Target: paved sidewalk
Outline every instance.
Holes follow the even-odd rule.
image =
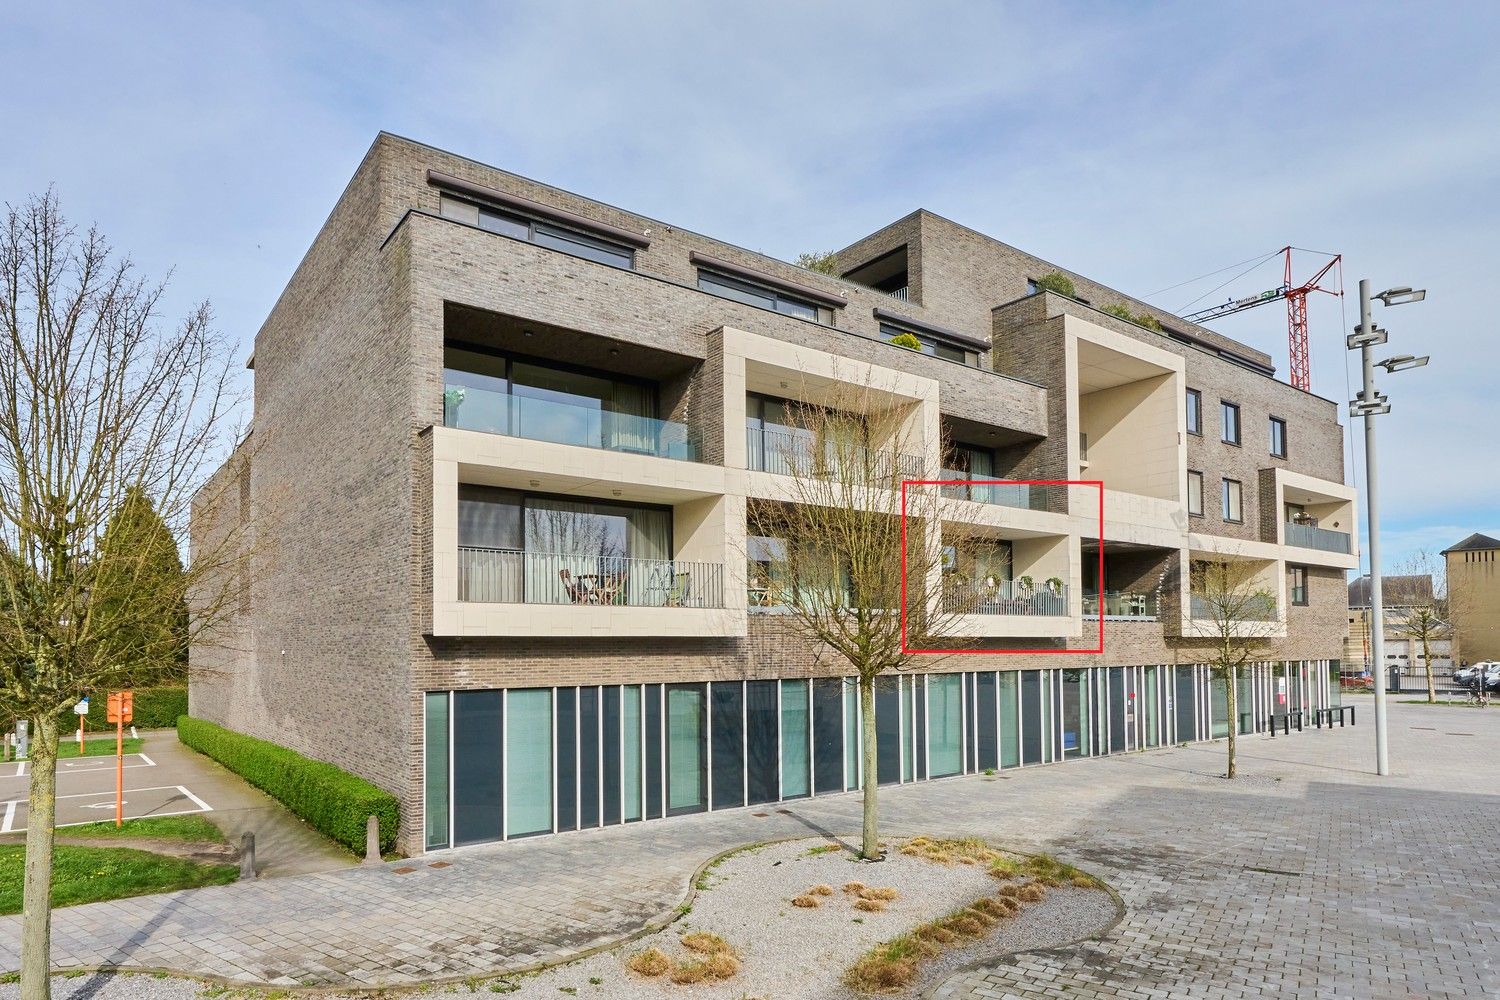
[[[1491,765],[1500,750],[1500,712],[1393,705],[1392,757],[1397,774],[1382,781],[1368,774],[1374,736],[1369,726],[1242,741],[1242,777],[1232,785],[1221,780],[1223,745],[1168,750],[883,790],[883,810],[890,833],[978,834],[1012,848],[1049,850],[1105,876],[1121,891],[1130,912],[1103,940],[1019,956],[950,980],[936,991],[940,997],[1486,996],[1500,994],[1500,976],[1490,962],[1500,911],[1491,843],[1500,824],[1500,784]],[[671,916],[696,868],[714,854],[747,841],[857,829],[859,799],[844,794],[777,810],[746,810],[459,851],[407,862],[69,908],[55,913],[55,954],[60,967],[157,967],[276,985],[375,985],[494,973],[578,954]],[[0,968],[17,968],[18,918],[0,918]]]

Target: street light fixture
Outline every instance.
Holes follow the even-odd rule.
[[[1362,356],[1363,384],[1361,392],[1350,404],[1350,415],[1364,418],[1368,550],[1370,563],[1370,599],[1371,603],[1370,646],[1374,680],[1377,775],[1389,775],[1386,709],[1387,674],[1383,648],[1383,602],[1379,544],[1378,489],[1374,416],[1391,412],[1389,398],[1374,387],[1374,369],[1377,365],[1391,374],[1425,366],[1430,360],[1429,356],[1397,355],[1376,363],[1372,356],[1372,347],[1387,343],[1389,332],[1376,326],[1372,319],[1372,298],[1379,298],[1386,307],[1424,301],[1426,292],[1406,286],[1392,288],[1372,297],[1368,279],[1359,282],[1360,300],[1360,325],[1345,339],[1348,350],[1360,350]]]

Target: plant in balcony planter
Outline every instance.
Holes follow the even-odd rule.
[[[890,343],[897,346],[916,351],[920,351],[922,347],[921,341],[914,335],[908,332],[904,332],[890,339]]]
[[[1050,592],[1054,594],[1061,594],[1063,586],[1063,580],[1055,576],[1048,578],[1045,582],[1047,587]]]
[[[1016,583],[1023,594],[1030,594],[1034,588],[1034,581],[1032,577],[1028,575],[1024,575],[1016,579]]]
[[[1072,298],[1076,298],[1075,286],[1068,276],[1059,272],[1054,271],[1045,274],[1036,280],[1035,284],[1038,290],[1052,291]]]
[[[458,408],[465,398],[465,389],[462,387],[451,387],[444,390],[445,418],[457,411]]]

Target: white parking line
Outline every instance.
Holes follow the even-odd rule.
[[[201,811],[206,812],[212,811],[212,808],[203,800],[189,791],[186,787],[178,785],[177,788],[184,795],[200,806]]]
[[[28,761],[22,761],[18,763],[16,777],[22,777],[25,775],[25,771]]]
[[[126,819],[141,819],[185,815],[194,815],[215,811],[208,803],[184,786],[178,785],[125,790],[127,806],[132,794],[161,791],[174,791],[191,801],[196,808],[192,808],[153,812],[143,816],[127,816]],[[82,798],[92,798],[102,800],[96,804],[78,806],[83,809],[110,809],[114,807],[115,792],[111,791],[91,793],[78,793],[57,797],[58,801]],[[23,797],[2,802],[5,808],[0,820],[0,834],[19,832],[15,827],[15,818],[18,806],[28,802]],[[58,828],[88,825],[99,821],[95,819],[56,824]]]
[[[15,808],[17,803],[13,801],[6,804],[3,821],[0,821],[0,833],[7,833],[11,832],[14,819]]]

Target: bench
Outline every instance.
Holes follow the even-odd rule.
[[[1336,717],[1340,727],[1355,724],[1355,710],[1356,706],[1352,705],[1316,709],[1313,714],[1316,728],[1322,728],[1325,719],[1329,728],[1333,728]]]

